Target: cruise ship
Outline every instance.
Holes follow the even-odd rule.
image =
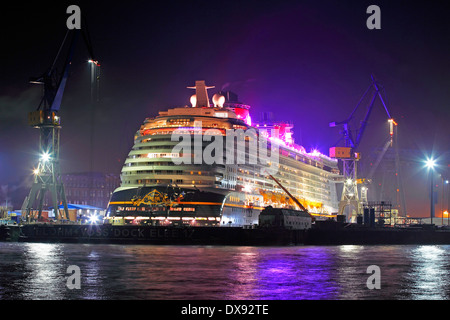
[[[190,98],[190,106],[172,108],[144,121],[134,137],[134,144],[126,159],[121,172],[121,185],[112,194],[105,216],[105,223],[116,225],[127,224],[152,225],[170,225],[253,227],[257,225],[260,212],[266,207],[298,209],[296,203],[280,188],[275,179],[304,206],[313,217],[320,218],[333,217],[338,211],[336,184],[341,178],[336,159],[331,158],[315,150],[308,151],[294,142],[292,122],[277,122],[265,115],[258,124],[251,120],[250,106],[239,102],[237,95],[229,91],[215,93],[210,100],[208,90],[215,88],[206,86],[205,81],[196,81],[193,94]]]

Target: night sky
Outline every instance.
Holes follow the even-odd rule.
[[[208,85],[237,93],[241,102],[250,105],[254,121],[258,119],[261,113],[271,111],[277,120],[291,120],[294,124],[295,140],[309,151],[315,147],[325,154],[340,139],[339,128],[329,128],[329,122],[345,120],[370,84],[372,73],[382,85],[390,113],[398,122],[398,141],[400,149],[415,150],[418,164],[404,174],[404,183],[409,187],[407,194],[408,207],[412,209],[421,204],[428,211],[427,176],[420,160],[433,153],[440,161],[440,172],[448,174],[450,135],[450,24],[447,1],[246,1],[194,1],[156,1],[22,2],[3,4],[0,9],[1,52],[0,57],[0,185],[20,184],[37,163],[39,131],[28,126],[28,112],[36,110],[41,98],[41,88],[28,83],[29,77],[41,75],[52,63],[66,31],[66,8],[71,4],[79,5],[91,37],[95,56],[101,62],[100,102],[91,104],[89,54],[81,40],[78,45],[60,113],[62,119],[61,144],[61,168],[63,173],[89,171],[91,167],[91,136],[94,136],[93,170],[118,174],[133,143],[134,134],[146,117],[155,117],[160,110],[189,104],[189,98],[193,91],[185,87],[193,86],[196,80],[205,80]],[[360,147],[363,155],[381,146],[387,135],[387,115],[378,99]],[[370,30],[366,27],[367,7],[374,4],[381,8],[381,30]],[[356,130],[365,111],[368,101],[362,105],[353,126]],[[411,214],[426,215],[416,208]],[[92,115],[96,125],[90,126]]]

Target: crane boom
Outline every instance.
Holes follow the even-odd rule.
[[[302,210],[309,213],[307,209],[289,192],[278,180],[271,175],[269,173],[269,177],[276,182],[279,187],[280,185],[280,188],[288,194],[288,195],[298,206]]]
[[[343,132],[345,140],[345,146],[352,148],[353,151],[356,151],[360,144],[363,136],[369,119],[372,112],[377,95],[381,101],[388,116],[388,119],[392,119],[383,98],[381,94],[381,91],[373,75],[371,75],[372,83],[371,83],[350,115],[346,120],[338,122],[333,122],[329,123],[329,127],[334,127],[339,125],[343,125]],[[350,128],[350,122],[353,118],[355,113],[361,104],[363,100],[369,92],[372,87],[375,91],[368,107],[364,118],[361,122],[361,124],[357,132],[356,139],[354,139]]]
[[[367,183],[387,149],[392,144],[395,121],[392,119],[381,93],[382,89],[376,81],[373,75],[371,75],[371,83],[347,119],[340,122],[331,122],[328,126],[333,127],[339,125],[343,125],[342,135],[338,142],[344,139],[345,143],[345,147],[334,147],[330,148],[330,156],[342,160],[343,168],[344,184],[340,203],[339,204],[339,214],[343,214],[346,207],[354,207],[354,210],[349,212],[353,217],[362,211],[362,203],[367,201],[367,188],[361,188],[361,199],[359,198],[357,185],[359,180]],[[390,142],[386,142],[383,150],[375,166],[367,179],[357,179],[357,163],[360,159],[359,152],[357,151],[362,140],[377,97],[379,97],[388,116],[390,124]],[[356,139],[353,138],[352,132],[350,126],[350,122],[364,99],[369,93],[370,89],[375,90],[366,111],[364,118],[361,122],[356,134]]]
[[[39,148],[41,157],[38,164],[38,167],[33,170],[35,177],[29,195],[25,198],[22,208],[28,221],[31,219],[31,215],[33,208],[38,210],[38,219],[41,218],[44,197],[48,190],[51,194],[53,209],[55,213],[55,218],[59,219],[63,218],[68,219],[68,207],[59,165],[60,118],[57,114],[60,109],[63,96],[67,81],[76,43],[77,41],[79,30],[68,30],[53,62],[50,68],[40,77],[31,79],[30,83],[40,84],[44,86],[44,93],[41,101],[36,111],[29,113],[29,125],[40,129],[40,133]],[[66,43],[70,32],[74,33],[71,42],[69,50],[63,68],[63,73],[59,76],[57,75],[56,64],[60,57],[62,50]],[[60,215],[59,207],[60,202],[63,206],[64,210]],[[86,42],[89,52],[92,53],[90,43]]]

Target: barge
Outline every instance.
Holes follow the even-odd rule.
[[[367,227],[354,224],[341,224],[334,221],[327,224],[315,225],[307,229],[294,229],[282,227],[256,227],[252,228],[234,227],[206,227],[176,226],[102,225],[50,224],[30,224],[20,226],[20,236],[17,241],[26,242],[90,243],[117,244],[185,245],[213,245],[264,246],[313,245],[401,245],[420,244],[425,245],[450,244],[450,230],[427,225],[419,227]]]

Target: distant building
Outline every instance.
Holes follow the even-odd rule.
[[[61,175],[65,190],[67,203],[78,205],[86,205],[106,209],[109,200],[112,193],[120,184],[120,178],[119,174],[115,174],[94,172],[94,173],[85,172],[83,173],[67,173]],[[25,199],[29,194],[33,180],[33,175],[21,177],[16,182],[1,186],[0,191],[0,207],[8,207],[8,210],[20,210]],[[49,191],[43,199],[43,204],[44,208],[52,207],[53,205]]]
[[[67,202],[71,204],[87,205],[100,208],[106,208],[108,204],[110,197],[113,192],[120,184],[120,179],[119,175],[113,174],[108,174],[96,172],[92,173],[76,173],[62,174],[62,178],[65,190]]]

